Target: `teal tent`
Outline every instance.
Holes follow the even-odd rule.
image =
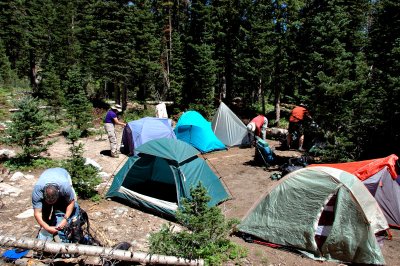
[[[128,203],[136,206],[150,209],[165,214],[174,215],[176,210],[180,207],[182,198],[190,198],[190,189],[194,187],[200,182],[206,189],[211,198],[209,205],[214,206],[230,197],[219,179],[210,168],[205,160],[197,156],[200,152],[194,148],[181,140],[162,138],[149,141],[137,148],[138,156],[129,157],[128,160],[116,175],[110,188],[106,195],[107,198],[117,198],[125,200]]]
[[[214,133],[211,127],[211,122],[207,121],[201,114],[195,111],[188,111],[184,113],[179,119],[174,130],[177,138],[197,148],[200,152],[205,153],[210,152],[216,150],[221,150],[226,149],[225,145],[220,141]]]

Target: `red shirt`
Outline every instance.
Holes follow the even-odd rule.
[[[263,115],[259,115],[257,116],[250,121],[250,123],[253,122],[254,122],[254,123],[256,127],[255,134],[258,136],[260,136],[261,128],[266,121],[267,121]]]
[[[303,120],[304,118],[304,116],[309,116],[308,111],[306,108],[300,106],[296,106],[292,111],[289,120],[289,122],[293,122],[296,123]]]

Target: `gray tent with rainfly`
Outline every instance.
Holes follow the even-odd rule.
[[[250,141],[248,132],[246,126],[235,114],[228,106],[221,102],[219,107],[213,118],[212,123],[212,129],[214,133],[222,142],[224,144],[229,147],[234,146],[249,145],[251,141]]]
[[[290,173],[284,177],[272,188],[257,201],[239,225],[239,231],[251,235],[268,242],[282,245],[297,249],[313,259],[340,261],[355,263],[376,264],[380,265],[385,263],[382,253],[375,234],[388,229],[388,224],[376,201],[361,182],[351,174],[341,170],[329,167],[312,167],[301,169]]]
[[[205,160],[198,157],[199,151],[190,145],[177,139],[162,138],[149,141],[140,146],[136,149],[138,156],[129,157],[125,164],[115,176],[112,184],[105,197],[122,199],[129,204],[153,210],[159,213],[174,216],[176,211],[181,205],[182,198],[190,198],[190,189],[198,185],[199,181],[205,187],[211,199],[208,206],[214,206],[223,201],[228,199],[229,195],[219,179],[210,168]]]

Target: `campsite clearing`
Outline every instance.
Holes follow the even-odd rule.
[[[227,217],[241,219],[262,194],[276,182],[269,177],[278,170],[276,166],[267,168],[254,162],[254,148],[239,148],[235,147],[225,151],[218,151],[204,155],[211,168],[222,180],[233,198],[221,204],[220,208]],[[124,241],[132,242],[134,251],[146,251],[148,234],[159,230],[162,224],[169,221],[159,217],[114,201],[103,200],[97,203],[89,201],[80,201],[81,205],[89,214],[91,225],[103,243],[109,245]],[[18,197],[14,197],[6,195],[1,197],[0,205],[5,204],[0,210],[0,234],[17,236],[35,237],[38,227],[32,216],[25,218],[15,217],[31,208],[31,201],[30,196],[33,185],[41,171],[34,171],[30,173],[23,173],[34,175],[34,179],[23,179],[16,181],[10,181],[11,174],[3,174],[3,183],[8,184],[23,191]],[[249,251],[248,257],[243,260],[242,265],[296,265],[300,266],[311,265],[338,265],[338,263],[326,262],[321,263],[301,256],[288,251],[276,249],[253,243],[247,243],[238,237],[232,236],[232,240],[247,247]],[[103,155],[104,151],[109,149],[109,144],[104,135],[102,139],[97,136],[81,140],[84,145],[84,156],[93,159],[102,166],[104,172],[111,174],[116,174],[117,170],[125,163],[126,157],[113,158]],[[400,230],[392,230],[394,240],[384,241],[383,252],[387,265],[398,265],[400,258],[397,248],[400,244]],[[50,157],[56,159],[66,158],[69,154],[68,145],[63,138],[59,139],[49,150]],[[275,151],[282,159],[301,156],[300,152],[294,151]],[[106,186],[110,186],[112,181],[111,177],[105,177],[103,185],[98,189],[103,196],[107,191]],[[272,148],[280,145],[278,141],[268,140]],[[121,132],[117,132],[120,141]]]

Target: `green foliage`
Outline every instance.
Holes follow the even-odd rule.
[[[146,109],[138,110],[127,110],[124,114],[124,121],[128,121],[127,122],[139,119],[145,117],[153,117],[155,114],[155,109],[151,106]]]
[[[64,163],[62,161],[58,161],[47,158],[35,158],[28,162],[23,158],[21,157],[15,157],[17,158],[12,158],[4,162],[4,166],[10,170],[13,171],[19,170],[20,171],[26,171],[38,169],[44,169],[57,167],[61,167]]]
[[[67,93],[67,110],[69,121],[71,128],[77,129],[83,136],[87,134],[87,128],[91,127],[92,117],[92,106],[86,96],[84,88],[84,78],[80,71],[78,67],[73,67],[68,73],[68,78],[65,82]]]
[[[400,141],[399,89],[400,79],[398,75],[400,67],[399,4],[396,0],[371,1],[367,0],[350,1],[336,0],[327,1],[281,0],[272,1],[232,0],[208,1],[139,1],[54,1],[0,1],[0,86],[10,88],[22,86],[45,100],[53,108],[53,115],[58,114],[62,107],[67,108],[71,126],[85,133],[90,119],[86,103],[87,97],[112,98],[118,102],[128,100],[174,100],[177,110],[196,109],[210,119],[215,103],[220,97],[227,102],[240,96],[247,107],[259,102],[290,103],[308,102],[315,119],[322,128],[334,135],[336,140],[330,144],[345,152],[342,159],[366,157],[370,158],[399,152],[399,145],[391,145]],[[6,105],[1,105],[0,116],[7,116]]]
[[[150,235],[150,253],[162,254],[176,256],[191,259],[204,259],[208,265],[219,265],[228,260],[237,260],[247,255],[247,250],[231,242],[228,237],[234,227],[239,222],[235,219],[226,221],[219,208],[215,207],[209,207],[208,203],[210,199],[205,188],[199,183],[196,187],[191,189],[191,199],[182,199],[182,209],[178,210],[176,214],[177,221],[186,226],[188,230],[173,232],[173,226],[164,224],[160,231]]]
[[[86,199],[90,198],[97,202],[98,198],[98,194],[96,190],[96,186],[100,184],[101,179],[98,175],[98,170],[90,165],[85,165],[85,158],[82,157],[84,144],[80,143],[76,143],[82,133],[77,130],[70,130],[68,137],[71,145],[69,149],[70,151],[70,157],[66,162],[64,166],[67,170],[70,173],[74,189],[80,198]]]
[[[7,98],[11,96],[11,89],[5,87],[1,87],[0,85],[0,107],[1,105],[0,112],[0,117],[2,117],[1,121],[2,120],[8,120],[10,116],[10,114],[7,109],[12,107],[11,106],[11,105],[7,99]]]
[[[16,77],[11,67],[11,65],[6,54],[6,51],[3,43],[0,38],[0,86],[10,87],[12,83],[13,79],[17,78]]]
[[[19,155],[21,160],[31,161],[34,157],[38,157],[41,153],[46,151],[53,142],[47,141],[46,143],[45,138],[49,132],[49,130],[46,126],[46,117],[44,111],[39,108],[39,102],[34,98],[30,96],[26,96],[17,102],[16,106],[19,110],[12,115],[13,122],[6,131],[6,137],[2,140],[8,144],[21,147],[23,152]]]

